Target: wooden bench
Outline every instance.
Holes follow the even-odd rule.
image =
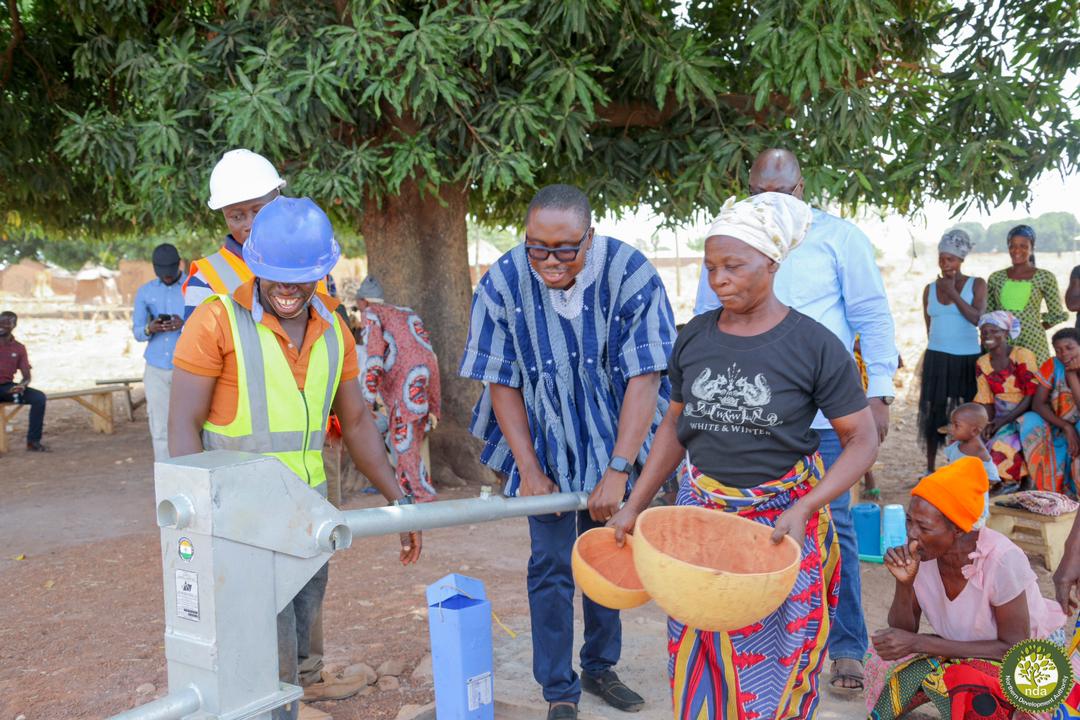
[[[127,403],[126,407],[127,411],[127,417],[129,421],[134,421],[134,412],[141,406],[147,402],[145,396],[138,400],[133,400],[131,389],[132,384],[142,383],[143,379],[139,377],[125,378],[101,379],[95,381],[95,386],[116,385],[123,385]]]
[[[1076,513],[1072,512],[1057,516],[1042,515],[1018,508],[1007,507],[991,502],[987,526],[1004,534],[1031,556],[1040,556],[1048,570],[1054,571],[1062,559],[1065,543],[1070,531]]]
[[[69,399],[74,401],[91,411],[91,420],[94,430],[106,434],[114,434],[113,403],[113,392],[128,392],[130,388],[121,384],[113,384],[78,390],[47,393],[46,397],[50,403],[59,400]],[[8,452],[7,426],[25,405],[20,404],[2,403],[0,407],[0,453]]]

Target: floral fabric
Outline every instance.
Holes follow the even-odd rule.
[[[411,492],[418,501],[434,500],[435,491],[422,451],[430,416],[439,419],[441,398],[438,365],[428,334],[419,316],[409,308],[371,302],[363,313],[360,340],[366,351],[362,388],[366,400],[373,405],[381,405],[385,410],[387,426],[385,439],[393,461],[398,481],[405,492]]]

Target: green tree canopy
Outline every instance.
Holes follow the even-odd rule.
[[[752,156],[767,146],[788,146],[802,159],[808,197],[912,210],[931,197],[960,206],[1024,201],[1031,181],[1046,170],[1076,166],[1080,151],[1077,93],[1066,89],[1067,76],[1080,65],[1080,24],[1073,0],[766,0],[754,3],[701,0],[445,0],[438,2],[375,0],[9,0],[0,27],[0,237],[88,238],[186,232],[209,238],[222,232],[219,217],[205,209],[208,173],[223,150],[245,145],[277,163],[295,194],[310,195],[330,211],[340,227],[358,228],[387,290],[423,313],[440,349],[444,377],[452,376],[465,333],[468,297],[466,215],[499,225],[520,225],[526,201],[537,186],[556,181],[575,183],[586,189],[599,212],[645,205],[673,222],[716,209],[730,195],[743,191]],[[452,417],[466,417],[473,386],[451,383],[445,388]]]
[[[1036,250],[1046,252],[1062,252],[1075,250],[1077,238],[1080,234],[1080,222],[1071,212],[1048,212],[1036,218],[1027,217],[993,223],[987,229],[984,242],[977,250],[988,252],[1003,251],[1007,248],[1008,233],[1015,226],[1023,224],[1031,226],[1036,232]]]
[[[1,64],[0,207],[49,232],[141,231],[216,221],[203,205],[209,169],[224,149],[242,144],[279,162],[294,189],[337,209],[339,216],[359,216],[367,200],[395,194],[411,179],[427,190],[455,181],[467,184],[470,209],[481,219],[520,223],[521,205],[535,186],[560,179],[585,185],[601,211],[645,203],[675,219],[715,206],[743,186],[749,160],[763,146],[795,148],[805,164],[809,195],[909,209],[932,197],[956,203],[1023,201],[1029,182],[1046,169],[1075,165],[1080,151],[1080,126],[1062,80],[1080,64],[1080,23],[1071,0],[1004,0],[958,4],[942,0],[766,0],[757,4],[691,1],[681,17],[676,1],[627,0],[393,2],[372,0],[326,2],[110,0],[23,0],[0,23],[8,45]]]

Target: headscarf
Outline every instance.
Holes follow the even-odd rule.
[[[737,238],[777,262],[782,262],[793,248],[803,240],[811,224],[812,214],[809,205],[788,194],[773,192],[764,192],[737,202],[732,198],[728,199],[706,234],[706,238],[721,235]]]
[[[966,232],[961,229],[954,229],[945,233],[940,240],[937,252],[951,254],[963,260],[972,250],[975,243]]]
[[[1021,322],[1012,313],[1002,310],[987,313],[980,317],[978,324],[979,329],[985,325],[990,325],[1001,329],[1007,332],[1010,339],[1015,339],[1021,334]]]
[[[970,532],[982,516],[986,506],[986,496],[989,486],[987,473],[982,460],[971,456],[965,456],[925,477],[911,491],[911,495],[923,498],[965,532]]]
[[[355,300],[365,300],[378,303],[384,301],[384,292],[381,284],[374,276],[370,275],[365,278],[356,291],[355,296]]]
[[[1017,236],[1024,237],[1030,240],[1032,245],[1034,246],[1036,239],[1036,231],[1030,226],[1025,224],[1021,224],[1011,228],[1007,235],[1007,240]]]
[[[1017,236],[1026,238],[1029,240],[1032,250],[1029,258],[1029,262],[1032,266],[1036,265],[1034,249],[1036,242],[1036,231],[1030,226],[1025,224],[1021,224],[1010,229],[1007,235],[1007,241]]]

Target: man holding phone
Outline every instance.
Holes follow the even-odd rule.
[[[31,377],[31,368],[25,346],[14,338],[13,332],[17,324],[17,315],[11,311],[2,311],[0,315],[0,402],[30,405],[29,428],[27,438],[27,450],[42,452],[48,450],[41,442],[46,402],[46,395],[41,391],[28,387]],[[20,381],[15,384],[14,377],[17,370],[20,374]]]
[[[156,278],[140,287],[136,294],[133,313],[133,332],[137,341],[148,343],[144,356],[146,363],[144,373],[144,385],[155,461],[168,460],[168,420],[173,364],[173,352],[183,324],[184,300],[181,282],[180,256],[172,244],[161,244],[154,249],[152,259]]]

